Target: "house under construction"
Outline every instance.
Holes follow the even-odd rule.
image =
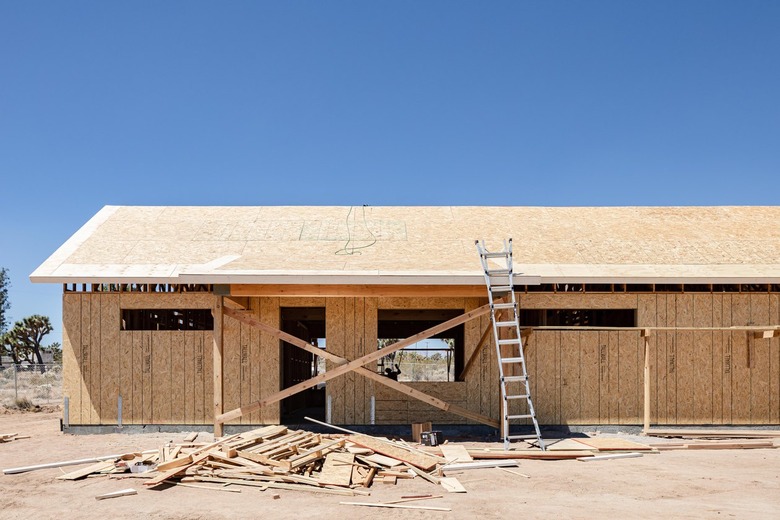
[[[69,426],[136,425],[248,425],[285,423],[307,415],[343,425],[433,423],[498,425],[501,413],[498,367],[484,275],[474,243],[476,238],[495,245],[512,236],[514,251],[514,288],[525,338],[525,355],[537,419],[544,425],[664,424],[780,424],[780,207],[613,207],[591,208],[489,207],[108,207],[103,208],[31,275],[32,281],[63,284],[63,390],[68,403],[65,421]]]

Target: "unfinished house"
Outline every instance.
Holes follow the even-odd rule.
[[[780,424],[780,207],[664,207],[545,208],[529,207],[112,207],[104,207],[31,275],[31,281],[62,284],[64,394],[68,403],[65,425],[212,425],[220,432],[223,426],[292,423],[306,415],[344,425],[431,423],[498,425],[501,412],[497,362],[484,277],[474,240],[498,244],[513,237],[515,280],[520,320],[527,332],[525,353],[537,417],[542,425],[651,424],[655,425]]]

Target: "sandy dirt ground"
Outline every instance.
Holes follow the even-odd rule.
[[[116,480],[103,476],[74,481],[55,480],[65,470],[49,469],[20,474],[0,476],[0,518],[76,519],[213,519],[388,518],[407,519],[516,518],[522,516],[529,518],[780,518],[780,449],[756,449],[752,450],[699,450],[669,451],[627,459],[584,463],[575,460],[557,461],[524,461],[514,470],[531,476],[527,479],[496,469],[469,470],[455,475],[469,492],[452,495],[421,479],[399,480],[398,486],[376,483],[371,489],[371,497],[343,497],[284,490],[264,491],[243,486],[241,494],[173,486],[160,490],[145,489],[139,479]],[[185,434],[145,434],[63,435],[59,430],[59,413],[4,413],[0,409],[0,433],[18,433],[32,438],[0,444],[0,469],[156,448],[168,441],[182,441]],[[452,508],[448,512],[368,508],[338,504],[342,501],[389,501],[408,494],[444,494],[443,498],[412,503]],[[94,496],[127,488],[137,488],[138,495],[98,501]],[[211,440],[211,434],[200,433],[199,441]]]

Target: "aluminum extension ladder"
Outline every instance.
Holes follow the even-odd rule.
[[[518,308],[513,286],[512,239],[503,242],[503,250],[491,252],[486,249],[484,241],[475,241],[485,276],[491,313],[491,318],[499,368],[500,388],[502,403],[502,433],[505,450],[509,449],[510,441],[535,439],[540,449],[544,451],[545,447],[535,413],[532,401],[519,321]],[[535,433],[530,435],[514,435],[510,433],[510,420],[531,419]],[[509,400],[526,400],[528,413],[509,415]],[[505,367],[513,367],[517,369],[509,371],[511,375],[505,375]],[[489,266],[489,260],[493,260],[498,266]],[[504,331],[503,338],[498,331]]]

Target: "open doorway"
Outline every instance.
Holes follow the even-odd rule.
[[[326,345],[325,338],[325,308],[289,308],[281,307],[281,320],[282,330],[311,344],[324,350]],[[288,388],[325,372],[325,360],[286,342],[281,341],[281,376],[282,388]],[[285,398],[281,403],[281,422],[289,424],[302,422],[305,415],[320,420],[325,420],[325,382],[315,387]]]

